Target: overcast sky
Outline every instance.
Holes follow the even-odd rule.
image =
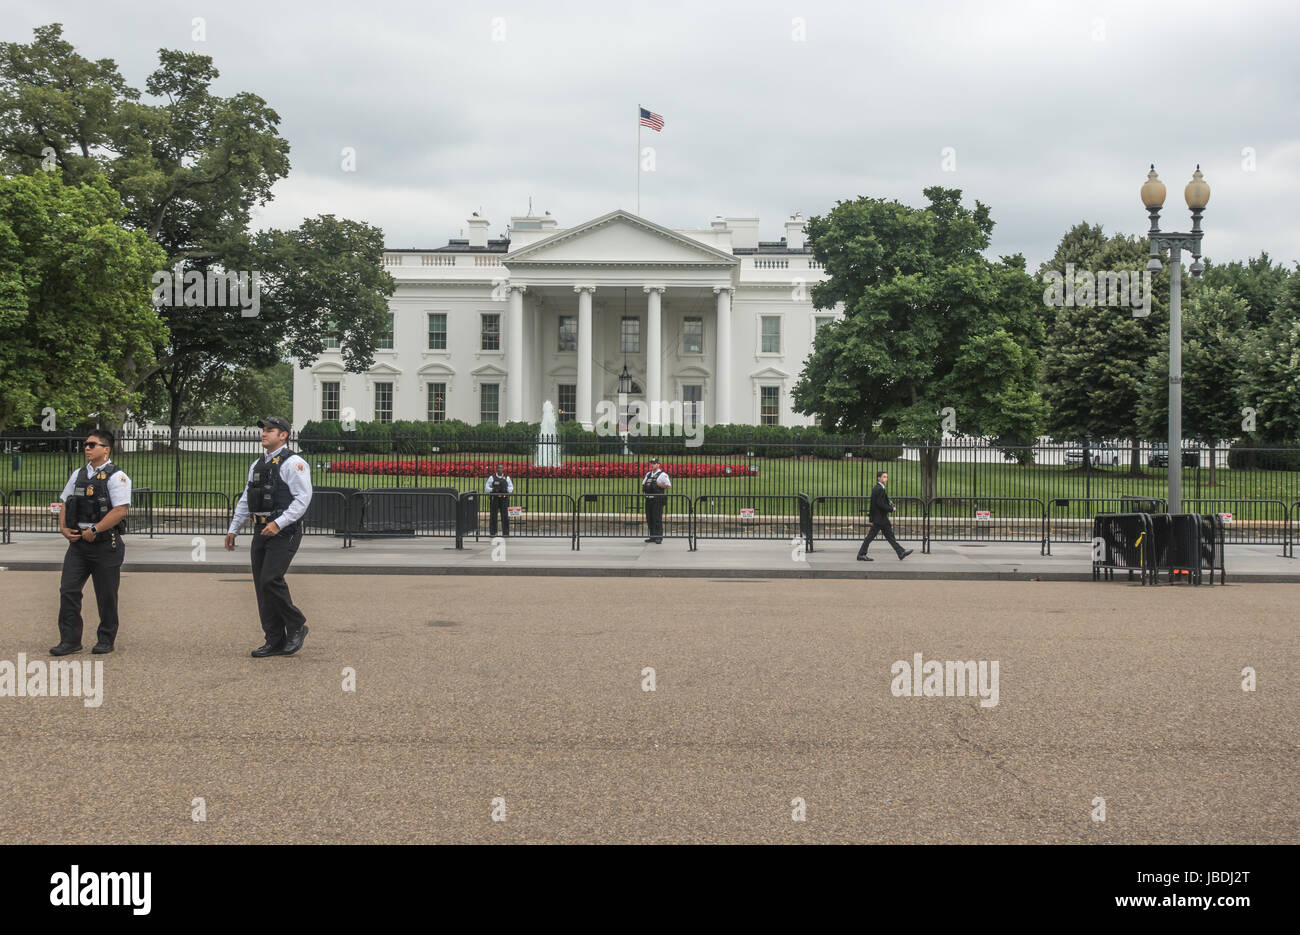
[[[141,88],[161,46],[210,54],[221,73],[215,93],[257,92],[279,113],[293,168],[260,218],[268,226],[293,227],[304,217],[328,212],[380,226],[390,247],[434,247],[459,234],[470,211],[482,209],[497,237],[513,215],[549,210],[563,228],[636,203],[638,103],[664,116],[664,132],[642,131],[642,144],[656,147],[656,172],[641,174],[641,215],[672,228],[706,228],[711,216],[759,216],[762,240],[780,239],[787,214],[824,214],[838,201],[869,195],[921,205],[923,187],[943,184],[990,205],[996,225],[990,255],[1022,252],[1036,269],[1070,225],[1084,219],[1114,231],[1146,231],[1138,191],[1152,160],[1169,188],[1163,227],[1189,229],[1182,189],[1198,161],[1214,191],[1204,220],[1206,255],[1217,260],[1241,259],[1264,250],[1289,264],[1300,258],[1300,6],[1292,2],[840,2],[541,2],[521,3],[369,2],[1,2],[0,38],[28,42],[36,24],[62,21],[67,39],[89,58],[113,58],[129,83]],[[355,148],[355,171],[342,170],[344,147]],[[945,147],[955,150],[955,172],[943,169]],[[193,39],[195,17],[203,18],[204,41]]]

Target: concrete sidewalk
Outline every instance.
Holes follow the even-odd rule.
[[[506,538],[495,557],[491,538],[467,539],[463,550],[456,550],[452,538],[357,539],[353,548],[343,549],[340,538],[307,536],[292,566],[292,574],[412,574],[660,577],[861,578],[1091,581],[1090,549],[1087,543],[1052,543],[1053,555],[1040,556],[1038,543],[932,543],[930,555],[920,553],[920,542],[902,542],[916,552],[901,563],[884,544],[872,546],[873,563],[856,562],[857,541],[817,542],[815,552],[807,553],[785,540],[700,540],[696,552],[689,552],[685,539],[669,539],[659,546],[638,539],[583,539],[580,550],[571,550],[569,539]],[[126,572],[248,573],[250,537],[241,534],[235,552],[225,552],[221,536],[127,536]],[[1227,545],[1226,562],[1229,583],[1300,582],[1300,562],[1281,556],[1281,545]],[[18,571],[56,571],[61,569],[66,543],[54,534],[15,534],[13,543],[0,546],[0,567]]]

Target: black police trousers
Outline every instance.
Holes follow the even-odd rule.
[[[861,544],[858,555],[865,556],[870,544],[878,534],[883,534],[886,540],[900,557],[905,550],[897,541],[892,531],[892,523],[887,519],[880,522],[872,523],[871,529]]]
[[[509,514],[508,510],[509,502],[508,495],[490,494],[490,518],[489,531],[491,536],[496,536],[498,525],[498,513],[500,518],[502,532],[504,536],[509,536]]]
[[[250,548],[252,571],[261,622],[267,642],[274,645],[283,642],[288,634],[295,633],[306,621],[305,615],[293,604],[284,576],[301,543],[302,531],[300,524],[296,521],[273,536],[262,536],[266,524],[254,524],[252,531],[253,540]]]
[[[649,532],[649,538],[662,539],[663,535],[663,514],[666,502],[666,495],[646,495],[646,515]]]
[[[115,529],[98,534],[93,544],[82,540],[70,542],[64,560],[60,585],[60,604],[58,622],[61,643],[78,644],[82,643],[83,621],[81,612],[84,586],[87,578],[92,578],[100,620],[97,633],[98,641],[112,645],[115,641],[119,625],[118,608],[118,592],[125,548],[123,539]]]

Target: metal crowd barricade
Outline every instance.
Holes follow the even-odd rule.
[[[1154,583],[1155,548],[1151,514],[1143,513],[1099,514],[1093,518],[1093,541],[1092,576],[1094,581],[1101,579],[1112,580],[1114,570],[1127,570],[1130,582],[1136,572],[1140,574],[1141,584],[1145,586],[1149,579]]]
[[[1292,503],[1289,509],[1288,530],[1287,543],[1284,547],[1284,557],[1288,557],[1295,558],[1295,553],[1294,545],[1295,539],[1295,524],[1300,515],[1300,499]]]
[[[360,512],[353,524],[354,530],[350,535],[351,540],[361,538],[414,537],[459,537],[458,509],[460,492],[453,488],[369,488],[360,492],[353,502],[360,505]]]
[[[305,535],[328,535],[342,538],[344,549],[351,547],[355,526],[360,514],[360,490],[344,488],[327,489],[313,488],[311,501],[306,512],[299,522]]]
[[[515,515],[507,514],[510,538],[566,538],[570,540],[572,550],[578,549],[578,510],[576,501],[571,495],[559,493],[516,493],[501,495],[473,492],[467,492],[460,495],[460,522],[457,548],[463,547],[463,537],[472,533],[476,542],[482,534],[490,535],[490,521],[493,497],[502,496],[508,501],[508,507],[521,507]],[[505,530],[498,524],[498,534],[505,535]]]
[[[1234,500],[1230,499],[1191,499],[1182,501],[1185,508],[1201,513],[1211,512],[1216,513],[1223,519],[1225,541],[1238,544],[1282,544],[1284,557],[1291,553],[1291,533],[1290,510],[1285,502],[1279,500],[1259,499]]]
[[[127,533],[146,534],[152,539],[155,535],[225,535],[233,513],[231,498],[226,493],[214,491],[168,491],[143,488],[132,493],[132,504],[126,519]]]
[[[1158,514],[1148,515],[1153,535],[1153,561],[1150,569],[1153,581],[1158,580],[1160,575],[1167,572],[1171,583],[1181,575],[1186,576],[1189,583],[1200,584],[1202,558],[1201,541],[1201,514],[1175,514]]]
[[[811,498],[811,517],[808,550],[812,552],[815,539],[838,541],[864,540],[870,529],[869,510],[870,496],[827,495]],[[896,540],[922,540],[924,552],[926,521],[926,502],[918,497],[898,497],[890,499],[897,509],[891,516],[891,524]]]
[[[923,552],[929,553],[931,541],[1016,542],[1039,542],[1041,554],[1046,554],[1045,523],[1045,508],[1042,499],[1026,497],[1001,497],[961,496],[957,497],[936,497],[927,504],[926,531],[923,541]],[[1005,509],[998,504],[1026,504],[1035,513],[1031,516],[999,515]],[[951,516],[938,515],[935,508],[947,505],[963,506],[961,515]]]
[[[639,493],[583,493],[576,500],[576,548],[581,549],[581,540],[585,537],[618,538],[643,538],[649,535],[646,514],[646,495]],[[696,549],[693,518],[693,507],[690,498],[684,495],[668,493],[665,497],[663,520],[664,538],[685,538],[691,551]]]
[[[1220,584],[1226,584],[1226,570],[1224,558],[1225,532],[1221,517],[1217,514],[1200,514],[1201,538],[1201,569],[1208,569],[1210,585],[1214,584],[1215,570],[1219,572]]]
[[[782,539],[787,541],[802,538],[799,495],[704,494],[696,497],[693,504],[693,535],[696,542],[700,539],[728,539],[751,540]]]
[[[58,533],[57,524],[49,508],[51,504],[60,499],[62,489],[27,489],[17,488],[10,491],[4,498],[3,544],[11,543],[11,532],[41,532]],[[26,505],[25,500],[30,500],[32,504]]]
[[[1118,514],[1131,512],[1152,513],[1163,513],[1167,511],[1167,502],[1164,498],[1123,496],[1114,498],[1070,497],[1050,499],[1046,505],[1045,536],[1046,554],[1051,555],[1051,542],[1089,542],[1087,531],[1091,529],[1094,516],[1099,513]],[[1097,510],[1092,508],[1093,504],[1115,505],[1119,509]],[[1053,508],[1061,508],[1061,515],[1053,515]],[[1082,505],[1081,509],[1073,505]]]

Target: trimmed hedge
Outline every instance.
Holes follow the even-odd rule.
[[[1228,453],[1229,468],[1255,470],[1294,471],[1300,470],[1300,450],[1294,449],[1296,442],[1268,442],[1252,440],[1242,440],[1233,444]]]
[[[531,455],[535,450],[541,429],[538,423],[511,422],[501,426],[485,422],[474,427],[456,419],[438,423],[408,421],[356,423],[356,431],[344,432],[338,420],[308,422],[299,433],[297,444],[303,453],[320,454],[350,453],[407,454],[450,453],[490,451],[501,454]],[[633,453],[666,456],[677,454],[732,455],[772,458],[795,457],[843,458],[847,456],[876,461],[893,461],[902,458],[902,445],[861,435],[853,436],[829,434],[817,426],[794,427],[729,424],[698,427],[695,439],[688,438],[679,426],[666,426],[660,435],[628,436],[627,447]],[[558,424],[558,433],[563,455],[614,455],[623,453],[622,437],[601,435],[572,421]],[[700,445],[686,444],[703,439]]]

